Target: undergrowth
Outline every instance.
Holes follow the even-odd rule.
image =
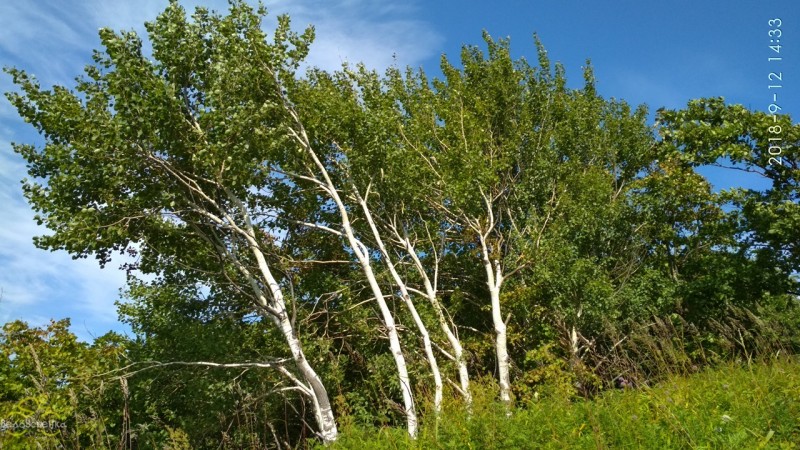
[[[421,425],[417,441],[410,440],[403,429],[385,427],[380,429],[352,424],[343,425],[342,434],[333,448],[346,449],[573,449],[703,449],[800,448],[800,359],[781,358],[763,363],[728,363],[690,375],[672,375],[656,385],[607,391],[591,399],[548,397],[515,407],[508,417],[504,407],[494,400],[494,388],[487,383],[477,383],[472,415],[468,416],[457,402],[447,405],[438,420],[429,415]]]

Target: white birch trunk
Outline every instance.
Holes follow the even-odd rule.
[[[487,284],[489,289],[493,324],[496,336],[496,355],[498,363],[498,379],[500,387],[500,399],[508,406],[511,401],[510,390],[510,378],[509,371],[510,359],[508,355],[507,344],[506,325],[502,317],[500,301],[500,289],[504,280],[501,266],[499,261],[494,261],[494,268],[489,256],[485,235],[480,235],[479,237],[483,255],[483,262],[487,278]]]
[[[296,334],[292,323],[288,316],[284,296],[279,284],[272,274],[257,239],[250,212],[242,200],[235,195],[224,185],[217,183],[217,187],[224,191],[235,205],[244,221],[244,226],[225,208],[203,191],[195,179],[175,169],[166,161],[152,154],[147,154],[147,158],[163,169],[191,192],[199,196],[217,209],[221,214],[217,215],[205,208],[196,205],[195,212],[212,221],[215,225],[233,232],[236,237],[244,239],[256,260],[261,277],[256,276],[239,260],[234,251],[229,250],[223,243],[216,243],[209,239],[221,256],[232,262],[248,281],[256,299],[279,328],[284,336],[296,366],[305,381],[305,384],[283,367],[279,369],[294,382],[297,388],[312,400],[316,420],[320,429],[318,434],[326,445],[335,441],[339,435],[332,407],[325,387],[321,379],[308,362],[302,349],[302,344]],[[270,288],[270,296],[265,295],[258,281]],[[193,124],[200,134],[204,133],[195,120]]]
[[[288,315],[284,296],[279,284],[272,274],[265,258],[253,236],[251,234],[248,238],[252,252],[255,257],[263,279],[270,290],[271,299],[262,301],[268,301],[274,320],[279,327],[290,348],[295,365],[302,375],[305,381],[305,392],[311,397],[317,422],[320,429],[318,434],[326,445],[335,441],[338,435],[338,431],[332,407],[325,387],[321,379],[309,363],[304,354],[301,343],[295,332],[293,325]],[[248,230],[252,234],[252,229]]]
[[[326,389],[321,379],[311,366],[304,355],[300,341],[293,332],[291,322],[284,308],[284,313],[275,319],[280,324],[280,328],[290,348],[296,366],[308,386],[306,392],[311,398],[314,408],[315,418],[320,429],[318,433],[323,442],[327,445],[337,440],[338,432],[334,415]]]
[[[416,438],[418,422],[411,383],[394,319],[373,271],[367,250],[355,236],[347,210],[325,166],[320,160],[309,139],[300,117],[285,94],[281,93],[286,112],[290,115],[296,128],[290,127],[288,131],[312,161],[322,177],[322,181],[314,177],[305,179],[316,183],[335,203],[339,212],[342,228],[349,244],[357,258],[379,307],[389,339],[391,352],[395,361],[398,373],[398,379],[404,402],[408,433],[412,438]]]
[[[572,354],[571,363],[572,366],[579,364],[581,361],[581,357],[580,353],[581,349],[579,338],[580,334],[575,323],[574,322],[569,332],[569,336],[570,350]],[[575,321],[577,322],[581,318],[582,314],[582,307],[579,307],[577,312]]]
[[[496,349],[498,364],[498,375],[500,387],[500,394],[501,400],[507,405],[511,403],[510,390],[509,359],[507,348],[507,343],[506,326],[502,319],[499,302],[499,289],[492,291],[492,314],[496,335]]]
[[[404,245],[406,251],[411,257],[418,272],[422,278],[426,295],[430,302],[436,314],[441,329],[445,335],[453,351],[453,356],[458,368],[459,380],[461,388],[461,394],[463,395],[468,411],[471,410],[472,402],[469,375],[463,348],[458,337],[457,337],[444,313],[444,308],[439,301],[436,288],[431,281],[420,260],[413,245],[408,237],[401,237],[398,231],[395,229],[395,235]]]
[[[496,352],[498,363],[498,376],[500,387],[500,397],[503,402],[507,404],[511,403],[510,390],[510,378],[509,371],[510,359],[508,355],[507,344],[506,325],[502,317],[500,301],[500,288],[502,284],[502,276],[498,264],[494,286],[490,286],[490,293],[493,323],[496,335]],[[490,265],[488,270],[491,270]]]
[[[289,346],[297,368],[310,389],[309,393],[313,401],[316,420],[320,429],[319,436],[326,445],[335,441],[338,436],[338,432],[332,407],[325,387],[321,379],[309,363],[304,354],[301,343],[294,331],[291,321],[288,316],[282,292],[277,283],[267,268],[266,274],[273,297],[272,307],[278,311],[276,318],[282,332]]]
[[[579,360],[579,345],[577,331],[576,327],[573,325],[570,332],[570,348],[572,355],[572,362],[573,364]]]
[[[195,211],[209,219],[217,225],[233,232],[239,238],[244,239],[256,260],[260,277],[253,274],[239,259],[234,252],[222,245],[213,243],[220,255],[232,262],[248,281],[256,299],[280,329],[286,340],[297,368],[305,380],[305,384],[284,368],[281,371],[292,380],[300,391],[311,398],[314,408],[315,417],[320,429],[318,434],[326,445],[333,442],[339,437],[334,415],[327,392],[321,379],[308,362],[303,352],[301,343],[288,316],[284,296],[279,284],[272,274],[257,239],[249,211],[242,201],[223,186],[220,186],[234,203],[244,220],[244,226],[240,225],[234,216],[202,191],[198,184],[174,171],[167,163],[161,165],[192,191],[201,196],[217,208],[221,214],[218,216],[207,210],[198,207]],[[270,296],[265,295],[258,281],[269,288]]]
[[[402,350],[395,322],[390,309],[388,307],[368,259],[362,256],[359,256],[362,268],[381,311],[384,323],[386,327],[390,343],[390,348],[396,364],[398,372],[398,378],[403,397],[406,416],[408,433],[412,438],[416,438],[418,423],[411,384],[404,356]],[[362,253],[358,249],[356,253]]]
[[[393,278],[401,293],[401,297],[409,310],[416,325],[423,339],[423,345],[425,352],[434,380],[434,406],[437,416],[441,411],[441,407],[443,395],[443,386],[441,374],[433,350],[429,333],[426,326],[419,315],[408,291],[407,285],[402,279],[396,269],[391,257],[386,248],[382,238],[373,219],[371,212],[368,207],[366,198],[369,193],[369,187],[363,199],[354,188],[354,192],[364,212],[373,235],[380,251]]]

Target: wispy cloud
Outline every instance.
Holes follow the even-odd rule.
[[[46,229],[36,226],[31,209],[20,195],[19,180],[24,173],[24,166],[17,158],[5,152],[0,155],[0,203],[2,207],[2,225],[0,229],[0,288],[4,292],[0,304],[0,323],[19,318],[40,326],[51,318],[72,317],[75,322],[86,322],[85,326],[77,331],[81,337],[88,338],[90,334],[101,334],[111,328],[117,328],[114,302],[118,297],[118,291],[125,281],[124,273],[111,269],[100,270],[95,262],[90,260],[73,260],[65,252],[49,252],[35,248],[32,242],[33,236],[47,233]],[[6,142],[0,142],[0,148],[10,148]]]
[[[279,2],[272,5],[272,11],[279,14],[288,11],[295,25],[314,24],[317,39],[309,55],[309,64],[328,70],[338,70],[343,62],[364,63],[367,67],[380,70],[394,64],[415,66],[435,52],[444,38],[427,23],[414,18],[416,7],[414,2],[408,2],[402,5],[393,5],[374,0],[341,0],[325,2],[325,7],[311,2]]]

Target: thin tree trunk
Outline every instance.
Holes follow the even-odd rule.
[[[496,335],[496,352],[498,363],[498,376],[500,387],[500,398],[504,403],[509,404],[511,400],[510,393],[510,385],[509,366],[510,359],[508,355],[507,344],[506,326],[502,318],[499,297],[499,287],[490,289],[492,312],[492,317]]]
[[[411,383],[394,319],[378,283],[371,265],[367,248],[355,237],[347,210],[325,166],[319,158],[310,141],[304,126],[297,112],[283,92],[280,93],[284,103],[285,111],[290,115],[296,128],[290,127],[288,131],[302,149],[311,159],[316,168],[322,176],[322,180],[312,177],[304,179],[313,182],[330,196],[336,205],[338,210],[344,235],[362,267],[363,272],[379,306],[389,339],[391,351],[395,361],[398,373],[398,379],[404,402],[408,433],[412,438],[416,438],[418,423]]]
[[[347,212],[337,194],[333,197],[340,208],[343,232],[338,231],[327,226],[310,223],[303,223],[307,226],[323,230],[341,237],[346,238],[360,265],[381,312],[382,319],[386,328],[390,344],[390,348],[398,370],[398,378],[403,397],[409,435],[415,439],[418,424],[412,389],[405,359],[402,350],[394,319],[373,271],[369,257],[369,249],[355,237]],[[328,187],[322,187],[327,191]]]
[[[242,201],[229,190],[222,188],[239,211],[244,221],[244,226],[241,226],[230,212],[221,207],[198,187],[184,181],[189,188],[211,202],[221,212],[221,218],[206,210],[198,209],[197,211],[218,225],[233,231],[234,235],[243,240],[255,258],[260,275],[260,280],[239,260],[234,251],[229,250],[224,244],[209,239],[221,256],[231,261],[247,279],[259,304],[280,329],[290,348],[294,362],[305,380],[305,384],[287,371],[283,373],[289,375],[300,390],[312,399],[316,419],[320,428],[319,435],[326,444],[334,442],[338,435],[335,418],[326,389],[320,378],[308,362],[302,350],[302,345],[287,314],[285,299],[281,287],[272,274],[268,264],[258,241],[249,211]],[[269,289],[269,296],[264,293],[259,281]],[[169,166],[163,165],[169,170]]]
[[[419,315],[415,306],[412,301],[405,282],[402,279],[397,271],[390,255],[387,250],[369,209],[366,198],[369,194],[369,187],[363,199],[354,187],[354,192],[363,210],[378,247],[386,262],[386,264],[401,293],[401,297],[409,310],[416,325],[423,339],[423,344],[426,356],[434,378],[434,406],[437,416],[440,412],[443,395],[443,386],[441,374],[437,361],[434,354],[429,333],[426,326]]]
[[[398,378],[404,401],[408,433],[412,438],[416,438],[418,423],[410,379],[399,339],[395,322],[391,312],[385,300],[382,292],[378,284],[371,266],[369,260],[363,257],[359,257],[363,270],[381,311],[386,328],[390,343],[390,348],[396,364],[398,372]]]
[[[486,243],[486,235],[480,235],[479,237],[483,255],[483,262],[487,278],[487,284],[489,289],[491,304],[492,318],[496,336],[496,343],[495,343],[498,368],[498,377],[500,388],[500,397],[502,402],[509,406],[511,401],[510,392],[510,378],[509,371],[510,359],[508,355],[507,344],[506,325],[502,317],[500,301],[500,289],[502,285],[503,279],[502,269],[499,261],[494,261],[494,268],[490,257]]]
[[[412,438],[416,438],[418,423],[412,388],[405,359],[393,315],[386,302],[382,291],[372,268],[368,250],[355,236],[348,213],[341,199],[326,170],[313,151],[309,151],[317,166],[322,172],[325,182],[326,189],[338,207],[344,233],[361,266],[362,270],[379,307],[389,339],[391,352],[395,361],[398,373],[398,379],[404,402],[408,433]]]
[[[319,435],[325,444],[333,443],[338,435],[335,419],[327,391],[321,379],[311,366],[306,358],[302,349],[302,345],[296,334],[287,312],[285,300],[282,290],[271,272],[264,256],[260,249],[250,245],[264,279],[271,292],[271,307],[274,316],[289,346],[297,368],[302,375],[306,383],[307,392],[312,399],[316,418],[320,429]]]
[[[404,245],[406,251],[411,257],[418,272],[423,280],[426,295],[430,302],[436,314],[440,327],[447,338],[450,345],[453,350],[453,356],[458,368],[459,379],[461,388],[461,394],[463,395],[468,411],[471,410],[472,402],[469,375],[463,348],[450,323],[447,319],[444,313],[444,308],[439,301],[436,288],[431,281],[422,264],[410,239],[406,236],[401,236],[396,228],[394,228],[395,235]]]
[[[279,319],[281,323],[281,329],[289,345],[296,365],[311,391],[311,395],[314,405],[315,416],[320,429],[319,436],[326,445],[332,443],[337,439],[338,433],[334,415],[326,389],[321,379],[308,362],[304,355],[300,341],[293,332],[291,322],[284,310],[284,312]]]

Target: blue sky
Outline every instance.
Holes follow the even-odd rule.
[[[378,70],[396,62],[422,68],[435,76],[442,52],[455,61],[463,44],[481,44],[481,30],[486,29],[494,38],[511,37],[513,54],[536,61],[533,33],[538,33],[552,60],[563,62],[571,86],[579,86],[586,59],[591,59],[601,95],[624,99],[633,104],[647,103],[653,111],[659,107],[678,108],[694,97],[719,96],[757,110],[765,110],[777,91],[779,105],[796,119],[800,105],[800,3],[789,0],[768,1],[607,1],[495,1],[392,2],[375,0],[288,0],[264,2],[272,13],[289,12],[296,27],[314,24],[318,35],[308,62],[333,71],[344,61],[363,62]],[[48,252],[34,248],[31,238],[46,231],[33,224],[33,215],[22,196],[19,182],[25,175],[24,163],[10,150],[10,141],[42,143],[4,99],[0,99],[0,248],[0,323],[20,318],[38,326],[53,318],[72,317],[73,331],[86,340],[112,329],[125,330],[118,322],[114,304],[125,281],[117,260],[101,271],[93,260],[73,260],[64,252]],[[167,5],[167,0],[14,0],[0,3],[0,65],[20,67],[36,75],[43,85],[71,84],[98,45],[97,31],[101,26],[143,32],[143,22],[152,19]],[[708,170],[707,175],[718,188],[757,182],[730,171]],[[768,19],[781,18],[780,55],[769,49]],[[200,3],[218,11],[228,8],[225,1],[181,1],[187,8]],[[783,89],[769,91],[767,77],[770,72],[782,72]],[[0,76],[0,91],[12,89],[8,75]],[[769,56],[782,56],[781,62],[767,62]]]

